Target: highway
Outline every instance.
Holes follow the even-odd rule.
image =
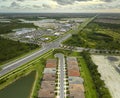
[[[33,54],[21,59],[14,62],[10,64],[5,64],[4,68],[3,66],[2,69],[0,72],[0,76],[2,76],[15,69],[30,61],[42,55],[52,49],[60,48],[58,47],[62,44],[60,43],[64,41],[73,35],[71,34],[68,34],[64,35],[64,36],[57,39],[52,42],[49,43],[45,45],[38,51],[34,53]],[[84,24],[83,29],[87,24],[93,20],[93,18],[91,18],[89,22],[88,20],[85,25]],[[81,27],[80,30],[82,29]],[[75,34],[75,31],[74,32]]]
[[[17,68],[30,61],[42,55],[52,49],[54,49],[59,48],[59,47],[61,43],[61,42],[65,40],[71,36],[71,34],[68,34],[54,41],[47,44],[42,48],[38,51],[34,53],[33,54],[19,60],[18,60],[15,62],[11,64],[5,65],[0,72],[0,76],[2,76],[11,71]]]
[[[59,53],[57,54],[55,54],[55,58],[56,56],[59,60],[59,65],[57,66],[60,66],[60,98],[64,98],[64,94],[65,96],[64,92],[65,94],[64,85],[64,81],[65,77],[64,73],[65,59],[63,54]]]

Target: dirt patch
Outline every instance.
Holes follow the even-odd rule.
[[[98,70],[101,75],[101,79],[103,79],[110,92],[112,96],[112,98],[119,98],[120,96],[120,75],[118,71],[116,71],[116,66],[119,65],[120,61],[120,56],[110,56],[96,55],[92,55],[92,57],[91,55],[92,59],[97,66],[98,64]]]

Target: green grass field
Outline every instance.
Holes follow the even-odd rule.
[[[81,55],[78,59],[81,69],[81,75],[84,79],[85,95],[85,98],[97,98],[97,94],[93,81],[88,68],[87,67],[86,63],[82,56]]]
[[[35,74],[37,73],[33,72],[28,75],[19,79],[5,88],[4,89],[0,91],[0,98],[29,98],[33,84],[33,83],[35,79]]]
[[[91,22],[91,23],[86,26],[83,30],[76,34],[73,34],[71,38],[70,38],[62,44],[65,44],[71,46],[85,47],[88,48],[105,49],[112,50],[120,50],[120,35],[119,28],[112,27],[114,28],[110,29],[108,24],[107,28],[105,25],[104,28],[98,23]]]

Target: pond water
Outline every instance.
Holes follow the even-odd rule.
[[[2,90],[0,90],[0,98],[29,98],[31,91],[35,78],[35,72],[33,72],[28,75],[22,78],[21,78],[8,86]]]

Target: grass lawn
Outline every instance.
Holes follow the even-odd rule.
[[[41,79],[43,75],[44,65],[40,63],[42,62],[40,61],[35,64],[36,65],[35,69],[36,71],[36,75],[34,85],[32,89],[32,91],[30,97],[31,98],[36,98],[38,93],[38,91],[40,87],[40,85]]]
[[[42,38],[48,38],[48,40],[43,41],[47,43],[50,42],[51,42],[59,37],[55,36],[48,36],[44,35],[46,36],[42,36]]]
[[[33,85],[33,83],[35,79],[35,74],[37,73],[33,72],[28,75],[19,79],[13,83],[2,90],[0,92],[0,98],[28,98],[30,95],[31,90]]]
[[[92,48],[101,49],[116,50],[120,50],[120,37],[119,28],[108,29],[109,25],[108,27],[104,27],[104,28],[97,23],[94,23],[92,22],[86,26],[82,31],[80,29],[80,31],[77,35],[77,33],[72,35],[72,37],[62,43],[69,46],[76,46],[81,47]]]
[[[84,82],[85,92],[86,90],[85,94],[85,98],[97,98],[97,94],[93,81],[88,68],[87,67],[86,63],[85,62],[85,61],[81,55],[78,59],[79,63],[81,67],[81,75],[84,79]]]

